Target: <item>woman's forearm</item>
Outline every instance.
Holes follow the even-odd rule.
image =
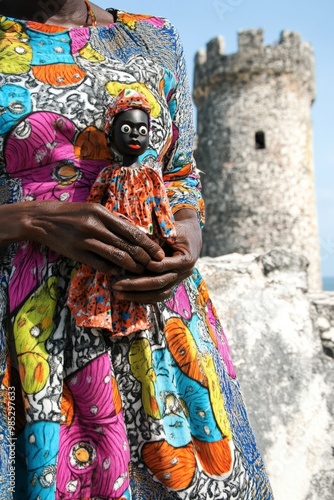
[[[144,268],[151,260],[161,260],[164,256],[163,250],[138,228],[111,213],[104,207],[97,203],[79,202],[68,203],[59,201],[47,200],[30,201],[0,206],[0,246],[4,246],[15,242],[29,240],[45,245],[59,254],[90,266],[97,270],[108,274],[114,272],[115,266],[137,274],[143,272]]]
[[[36,202],[20,202],[22,203],[17,203],[2,205],[0,207],[0,246],[6,246],[12,243],[30,239],[33,239],[33,233],[29,234],[29,221],[33,207]]]

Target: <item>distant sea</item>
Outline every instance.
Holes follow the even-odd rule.
[[[323,289],[326,291],[334,291],[334,276],[332,277],[323,277]]]

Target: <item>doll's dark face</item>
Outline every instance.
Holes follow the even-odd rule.
[[[132,156],[137,157],[144,153],[148,146],[149,142],[149,121],[148,116],[142,109],[132,109],[121,113],[115,117],[112,127],[111,138],[114,148],[121,156]]]

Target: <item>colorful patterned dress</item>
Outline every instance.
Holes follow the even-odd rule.
[[[77,327],[66,305],[67,291],[75,263],[38,244],[23,242],[1,248],[0,281],[0,379],[1,383],[0,426],[0,498],[33,499],[37,500],[112,499],[272,499],[272,493],[248,420],[225,336],[207,292],[205,284],[197,271],[176,288],[173,298],[155,306],[153,328],[122,338],[107,339],[100,330]],[[125,87],[133,88],[147,96],[152,108],[151,144],[142,160],[153,166],[161,166],[173,212],[185,207],[196,209],[201,223],[203,211],[199,180],[192,158],[193,130],[190,99],[181,44],[173,26],[165,19],[119,12],[116,22],[107,27],[68,29],[0,17],[0,201],[5,204],[41,199],[71,202],[86,200],[97,174],[111,161],[102,124],[106,101]],[[16,486],[12,475],[17,472]]]

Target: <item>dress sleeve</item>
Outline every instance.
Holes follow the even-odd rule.
[[[168,151],[165,156],[164,163],[163,177],[171,206],[174,213],[183,208],[190,208],[197,211],[199,222],[202,227],[204,223],[204,204],[201,192],[201,186],[199,174],[193,155],[193,150],[195,137],[195,133],[193,121],[193,106],[191,98],[187,74],[183,47],[178,34],[174,27],[170,25],[169,29],[172,34],[173,48],[175,56],[175,84],[172,90],[167,96],[168,105],[172,120],[173,130],[173,139]]]

